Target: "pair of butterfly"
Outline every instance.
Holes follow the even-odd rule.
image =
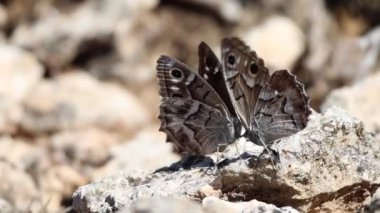
[[[159,81],[161,100],[159,118],[161,122],[160,131],[167,133],[167,142],[173,142],[176,150],[181,153],[198,155],[214,153],[222,145],[230,144],[237,138],[241,136],[244,128],[246,137],[251,141],[259,145],[270,145],[277,139],[288,136],[297,132],[305,127],[310,113],[309,99],[305,92],[303,84],[297,81],[294,75],[285,70],[276,71],[270,76],[268,70],[264,65],[264,61],[242,41],[235,37],[228,37],[223,39],[221,43],[222,51],[222,64],[207,44],[203,42],[199,45],[199,70],[198,74],[184,64],[169,56],[160,56],[157,62],[157,74]]]

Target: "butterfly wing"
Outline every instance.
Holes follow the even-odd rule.
[[[199,60],[199,65],[198,69],[199,75],[205,79],[209,85],[211,85],[221,98],[226,105],[229,111],[232,116],[236,116],[235,110],[233,106],[228,92],[223,74],[223,70],[222,66],[217,57],[210,47],[204,42],[201,42],[198,48]]]
[[[256,103],[255,112],[255,119],[257,123],[257,128],[260,138],[264,140],[266,144],[271,144],[275,140],[279,138],[288,136],[301,130],[306,126],[308,117],[311,112],[309,105],[309,99],[305,92],[303,84],[297,81],[294,75],[285,70],[276,71],[271,77],[267,85],[263,87]]]
[[[177,149],[190,154],[208,154],[216,151],[219,145],[232,143],[235,137],[234,126],[227,108],[220,97],[208,83],[188,67],[175,59],[167,56],[161,56],[157,62],[157,75],[159,80],[160,94],[162,98],[159,117],[161,122],[160,131],[167,133],[167,141],[174,143]]]
[[[253,51],[239,39],[235,37],[228,37],[222,40],[222,53],[223,73],[232,102],[239,118],[247,130],[252,130],[256,126],[254,118],[254,108],[261,90],[265,85],[269,78],[269,74],[268,70],[264,65],[264,61],[258,57],[256,53]]]
[[[209,154],[216,151],[219,145],[232,143],[234,139],[234,131],[232,123],[219,111],[212,107],[196,100],[176,98],[171,98],[161,102],[159,119],[161,120],[161,125],[160,129],[169,135],[168,140],[175,143],[177,151],[190,154]]]

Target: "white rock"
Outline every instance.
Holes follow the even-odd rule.
[[[316,211],[322,209],[333,212],[343,212],[355,209],[359,210],[364,205],[364,201],[371,196],[380,183],[380,162],[378,156],[380,149],[380,144],[375,141],[373,135],[366,133],[361,122],[347,114],[344,110],[332,107],[322,115],[316,114],[310,115],[310,121],[305,129],[291,136],[284,138],[271,146],[273,152],[257,154],[255,146],[246,146],[241,143],[233,144],[229,146],[239,146],[237,150],[243,150],[243,153],[224,159],[216,166],[212,160],[213,156],[194,156],[185,158],[167,167],[162,168],[150,174],[132,172],[116,174],[79,188],[74,194],[73,207],[78,211],[100,211],[116,209],[129,209],[132,204],[140,199],[168,197],[169,196],[189,198],[195,200],[203,199],[206,195],[217,196],[222,199],[227,199],[235,203],[219,202],[233,211],[250,210],[263,205],[269,209],[276,209],[276,207],[257,202],[252,200],[264,201],[275,205],[290,206],[301,211]],[[296,210],[282,207],[280,211],[291,212]],[[204,200],[206,206],[215,206]],[[213,153],[214,157],[218,155],[223,156],[223,153]],[[248,202],[236,204],[236,200]]]
[[[16,130],[21,118],[22,114],[21,102],[30,91],[40,80],[42,76],[42,67],[38,62],[34,56],[18,48],[3,44],[0,44],[0,133],[14,133]]]
[[[2,82],[1,87],[2,93],[5,95],[9,95],[13,97],[17,100],[21,100],[26,93],[30,89],[31,85],[35,84],[40,77],[42,72],[42,66],[38,62],[34,56],[27,52],[19,48],[4,44],[0,44],[0,54],[1,78]],[[10,90],[14,88],[17,90]],[[4,78],[8,76],[8,79]],[[6,87],[9,90],[5,90]]]
[[[356,82],[364,78],[370,74],[375,72],[378,68],[377,64],[380,53],[380,27],[377,27],[366,34],[360,37],[350,38],[343,38],[336,42],[334,45],[331,57],[331,68],[326,71],[325,76],[330,80],[350,82]]]
[[[96,39],[108,39],[110,44],[112,44],[111,36],[118,22],[121,22],[126,20],[131,21],[135,15],[154,8],[160,2],[157,0],[146,0],[140,1],[122,0],[106,1],[93,0],[83,2],[77,9],[69,13],[65,13],[52,9],[43,16],[37,21],[32,24],[23,24],[17,26],[10,40],[13,44],[27,48],[33,51],[39,58],[55,68],[65,65],[73,60],[76,55],[81,44],[87,40]]]
[[[6,198],[10,203],[13,203],[14,207],[19,210],[23,210],[27,209],[35,212],[40,211],[42,206],[41,203],[47,202],[47,200],[41,200],[38,193],[36,186],[33,180],[27,173],[20,169],[16,168],[12,165],[6,162],[0,161],[0,197]],[[37,199],[41,202],[32,202]]]
[[[87,129],[82,129],[70,131],[66,131],[60,132],[56,134],[51,137],[50,149],[54,153],[56,160],[65,163],[76,165],[77,169],[81,169],[84,174],[87,167],[91,166],[95,167],[99,166],[105,163],[111,156],[111,150],[113,146],[119,142],[118,138],[105,131],[101,129],[93,128],[89,128]]]
[[[4,6],[2,5],[0,5],[0,28],[3,28],[8,21],[8,14]]]
[[[88,182],[88,180],[71,166],[67,165],[57,165],[51,164],[46,167],[41,167],[37,170],[35,170],[36,174],[35,177],[39,182],[38,189],[40,192],[40,199],[46,202],[44,206],[47,212],[55,212],[62,211],[62,207],[61,202],[66,198],[79,186]]]
[[[204,212],[200,204],[183,198],[167,197],[168,198],[148,199],[142,199],[136,202],[131,208],[132,209],[124,209],[119,211],[122,211],[129,212],[129,211],[137,213],[139,212],[160,213],[176,212],[187,213],[204,213]]]
[[[57,212],[62,210],[61,201],[66,197],[70,196],[75,189],[80,185],[86,184],[89,180],[73,168],[75,165],[70,166],[65,162],[60,161],[56,158],[52,158],[48,146],[40,144],[33,144],[29,142],[4,136],[0,138],[0,157],[4,163],[0,163],[0,196],[6,197],[10,201],[14,202],[13,211],[20,210],[30,209],[34,212],[39,212],[43,210],[50,212]],[[0,208],[0,212],[4,212],[2,208]]]
[[[1,212],[6,213],[11,213],[15,211],[15,209],[13,209],[12,205],[7,201],[1,198],[0,199],[0,206]]]
[[[244,34],[242,38],[252,49],[256,51],[259,56],[264,59],[264,60],[268,66],[276,70],[281,69],[286,69],[291,70],[305,49],[305,39],[302,30],[289,18],[278,16],[267,18],[261,25],[253,27]]]
[[[39,147],[34,146],[26,141],[21,140],[19,139],[15,139],[11,137],[4,136],[0,138],[0,158],[11,164],[15,167],[22,170],[27,168],[30,164],[33,158],[31,154]]]
[[[219,2],[219,4],[217,4],[220,13],[227,21],[234,22],[238,21],[242,16],[241,14],[243,13],[243,7],[240,3],[239,1],[229,0],[225,0],[223,1],[213,1],[215,2]]]
[[[119,0],[120,2],[125,4],[125,9],[126,9],[132,13],[140,13],[144,11],[150,10],[154,8],[159,4],[159,0],[142,0],[138,1],[130,0]],[[112,5],[116,5],[114,2],[112,3],[108,3],[106,4]]]
[[[371,199],[371,201],[369,205],[365,207],[364,212],[367,213],[379,213],[380,211],[380,188],[378,188]]]
[[[152,127],[143,130],[138,133],[135,137],[130,140],[120,144],[112,147],[111,161],[104,168],[99,170],[96,175],[95,180],[98,177],[106,176],[110,174],[115,173],[121,170],[137,170],[152,171],[179,160],[179,156],[173,153],[171,144],[165,142],[166,138],[165,134],[157,131],[158,127]]]
[[[300,212],[291,207],[284,207],[280,208],[275,206],[276,205],[269,204],[255,200],[252,200],[248,202],[231,202],[219,199],[220,198],[214,197],[205,197],[207,198],[203,199],[202,204],[206,212],[220,212],[231,213],[252,212],[256,213],[263,212],[276,212],[283,213],[281,212],[292,213],[298,213]]]
[[[244,10],[242,1],[228,0],[182,0],[182,2],[185,2],[190,5],[195,5],[198,7],[202,7],[203,9],[212,11],[214,13],[218,14],[224,21],[229,22],[235,23],[239,22],[242,17],[245,17],[243,16]]]
[[[147,173],[143,172],[133,171],[127,172],[119,172],[119,173],[105,178],[94,183],[93,187],[80,186],[74,194],[78,198],[78,202],[73,202],[73,207],[79,212],[88,212],[89,209],[94,212],[96,211],[101,212],[123,209],[130,206],[124,204],[132,198],[127,191],[119,187],[121,185],[128,187],[141,183],[141,181]],[[103,193],[103,187],[106,187],[110,193]],[[124,175],[128,176],[130,178],[123,178]],[[117,198],[112,195],[118,195]],[[90,200],[86,199],[91,196]]]
[[[326,99],[322,107],[322,111],[332,106],[338,106],[344,109],[354,116],[358,118],[363,121],[365,125],[367,130],[371,131],[376,132],[380,130],[380,85],[380,73],[378,72],[375,74],[373,74],[352,86],[348,86],[343,88],[334,90]]]
[[[22,127],[27,131],[34,134],[48,133],[54,131],[75,129],[89,127],[97,127],[111,130],[126,135],[131,135],[142,126],[148,122],[149,116],[147,112],[134,95],[128,92],[115,84],[100,82],[84,72],[72,72],[60,76],[52,81],[48,80],[43,81],[35,88],[31,91],[31,95],[25,100],[25,113],[22,122]]]

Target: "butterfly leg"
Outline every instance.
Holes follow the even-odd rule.
[[[262,145],[267,152],[270,153],[270,150],[262,139],[259,135],[256,130],[251,130],[253,131],[248,131],[244,136],[246,137],[252,142],[258,145]]]
[[[218,144],[217,147],[216,155],[217,153],[216,158],[216,165],[221,162],[219,158],[220,148],[221,147],[229,145],[226,143],[222,143],[224,144]]]
[[[270,153],[270,150],[261,138],[262,137],[258,137],[258,139],[263,146],[265,150],[269,153]]]
[[[243,153],[240,153],[237,143],[234,143],[234,145],[236,149],[236,151],[238,155],[239,161],[239,165],[242,161],[242,159],[241,154]]]
[[[278,152],[273,149],[269,148],[264,145],[265,149],[267,152],[273,168],[275,168],[276,162],[276,161],[279,162],[280,160]],[[266,153],[262,152],[259,157],[259,158],[265,155],[265,154]]]
[[[262,145],[267,152],[268,154],[272,156],[274,151],[275,150],[273,150],[266,145],[266,144],[259,135],[260,134],[255,133],[255,131],[252,131],[252,133],[248,135],[249,139],[254,143],[260,145]],[[275,165],[275,163],[272,157],[270,157],[273,168]],[[259,155],[263,156],[265,153],[263,152]]]
[[[216,155],[217,153],[216,160],[216,165],[218,165],[224,161],[224,159],[221,159],[219,156],[220,151],[220,147],[226,146],[230,145],[226,143],[224,144],[218,144],[217,149]],[[238,146],[235,142],[234,145],[234,146],[236,150],[237,156],[238,154],[239,162],[241,162],[242,158],[241,154],[242,156],[242,154],[239,150]]]

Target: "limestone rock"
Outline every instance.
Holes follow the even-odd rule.
[[[39,148],[26,141],[19,139],[15,139],[11,137],[3,136],[4,137],[0,137],[0,153],[1,159],[5,161],[22,170],[27,168],[30,164],[33,158],[32,153]]]
[[[0,44],[0,74],[1,80],[0,89],[2,96],[13,98],[16,101],[21,101],[40,80],[42,76],[42,66],[38,62],[36,58],[31,54],[19,48],[4,44]]]
[[[0,28],[3,29],[8,20],[8,15],[6,10],[3,5],[0,5]],[[3,36],[2,34],[1,36]]]
[[[191,3],[196,3],[203,6],[205,9],[209,9],[216,13],[221,17],[227,22],[237,22],[242,18],[243,8],[244,10],[242,3],[238,1],[230,0],[222,0],[224,1],[212,0],[204,1],[200,0],[197,0],[193,1],[187,1]]]
[[[38,189],[40,192],[39,199],[45,202],[43,206],[40,206],[41,209],[45,208],[47,212],[52,212],[62,210],[62,206],[61,202],[66,198],[79,186],[88,183],[88,179],[83,176],[82,174],[75,170],[69,165],[63,165],[47,164],[46,166],[42,166],[37,168],[33,171],[35,173],[34,177],[37,181],[38,185]]]
[[[364,209],[364,212],[373,213],[379,213],[380,211],[380,188],[378,188],[371,200],[370,204]]]
[[[124,10],[128,10],[130,14],[131,13],[142,13],[140,12],[151,10],[155,8],[159,3],[159,1],[157,0],[143,0],[139,1],[129,0],[123,0],[119,1],[119,4],[124,4]],[[114,3],[116,2],[110,3],[106,2],[105,4],[116,7],[117,9],[118,5]],[[111,13],[112,9],[110,12]]]
[[[337,41],[332,52],[331,67],[326,71],[325,75],[329,81],[333,81],[356,82],[364,78],[380,67],[377,65],[380,54],[380,27],[377,27],[361,37],[347,38]]]
[[[38,62],[34,56],[16,47],[3,44],[0,44],[0,99],[1,103],[0,108],[0,133],[16,133],[22,114],[22,110],[21,103],[31,90],[40,80],[42,76],[42,67]]]
[[[14,210],[10,203],[7,201],[1,198],[0,199],[0,208],[3,213],[10,213],[14,212]]]
[[[202,8],[202,10],[209,11],[208,13],[221,19],[225,22],[230,23],[236,23],[240,21],[242,19],[244,10],[242,2],[233,0],[206,0],[208,1],[200,0],[182,0],[182,1],[185,5],[189,5],[194,6],[198,8]]]
[[[191,201],[187,199],[182,198],[182,199],[171,197],[167,197],[167,198],[145,199],[140,200],[133,204],[133,206],[129,209],[127,209],[123,210],[127,212],[130,211],[136,213],[140,212],[157,213],[177,212],[190,213],[202,213],[206,212],[202,209],[201,205],[193,201]]]
[[[39,196],[38,191],[34,182],[30,176],[26,172],[19,168],[18,168],[11,164],[6,162],[0,161],[0,197],[13,204],[13,205],[17,210],[28,209],[36,211],[41,209],[41,204],[47,202],[47,200],[41,200]],[[37,199],[41,202],[32,202]]]
[[[96,53],[96,46],[102,45],[101,52],[103,54],[107,52],[107,48],[113,49],[112,45],[113,41],[112,37],[115,26],[118,23],[126,20],[130,22],[135,15],[153,8],[158,4],[158,0],[130,1],[121,0],[107,1],[90,0],[85,1],[72,11],[67,13],[52,8],[37,21],[18,25],[15,31],[12,35],[11,42],[14,44],[31,50],[54,71],[59,71],[60,68],[76,60],[79,54],[83,51],[85,47],[91,45],[87,48],[92,48],[91,54]]]
[[[301,211],[357,211],[364,206],[364,201],[370,197],[380,185],[380,145],[371,134],[366,133],[361,122],[348,115],[344,110],[332,107],[321,115],[315,113],[311,116],[307,127],[296,134],[278,141],[270,147],[272,151],[268,152],[262,147],[241,139],[237,140],[235,144],[228,146],[224,152],[207,156],[194,156],[185,158],[171,166],[162,168],[153,173],[122,172],[81,187],[73,194],[74,201],[73,206],[78,211],[86,212],[127,209],[139,199],[165,197],[169,196],[184,197],[196,200],[203,200],[208,193],[204,193],[207,185],[222,192],[219,198],[230,201],[247,201],[256,200],[276,205],[280,208],[284,206],[290,206]],[[218,159],[218,164],[213,163]]]
[[[304,63],[305,69],[301,75],[303,82],[307,81],[310,86],[308,92],[312,98],[311,103],[312,106],[319,107],[332,90],[347,85],[360,81],[378,70],[379,70],[380,36],[380,27],[375,28],[363,35],[352,37],[341,37],[335,26],[331,16],[327,14],[323,6],[320,1],[314,1],[317,5],[312,10],[319,10],[311,13],[315,15],[310,24],[311,28],[308,34],[310,48],[310,52],[305,57]]]
[[[134,95],[121,88],[114,84],[101,83],[89,75],[83,72],[72,72],[58,77],[52,81],[46,80],[40,83],[31,93],[25,101],[25,112],[21,123],[24,130],[32,134],[41,134],[63,130],[77,129],[89,127],[98,127],[110,130],[126,135],[131,135],[144,124],[148,122],[149,118],[145,109],[139,102]]]
[[[305,39],[302,31],[290,18],[278,16],[268,18],[263,24],[256,27],[252,27],[243,37],[249,46],[256,51],[261,58],[265,59],[267,65],[275,70],[282,69],[292,69],[301,55],[305,50]]]
[[[94,211],[103,212],[110,212],[129,207],[130,206],[125,204],[130,202],[128,202],[133,196],[129,196],[125,188],[119,186],[132,187],[141,184],[147,174],[142,172],[132,171],[130,172],[123,172],[116,174],[113,176],[107,177],[96,182],[90,187],[82,186],[75,192],[74,196],[77,197],[77,201],[73,201],[73,207],[76,211],[81,212],[96,212]],[[107,192],[104,190],[107,189]]]
[[[31,204],[30,208],[36,212],[43,211],[48,211],[50,212],[62,210],[61,202],[65,197],[69,197],[78,186],[88,183],[88,179],[82,174],[74,169],[76,165],[60,159],[54,155],[50,155],[50,150],[55,154],[56,150],[52,149],[42,142],[36,142],[33,144],[29,141],[2,136],[0,139],[0,153],[1,159],[4,164],[0,166],[0,194],[14,205],[14,211],[19,210],[24,210]]]
[[[136,22],[124,21],[117,25],[115,29],[115,41],[114,45],[118,56],[120,56],[121,61],[110,65],[107,69],[98,69],[103,66],[93,66],[95,74],[104,78],[117,80],[132,88],[137,88],[137,92],[142,89],[142,85],[146,86],[152,84],[156,85],[156,71],[154,68],[158,57],[162,54],[170,55],[177,58],[193,67],[198,63],[197,48],[201,40],[211,44],[220,43],[222,32],[215,20],[211,19],[204,23],[205,17],[200,17],[185,11],[164,7],[153,14],[142,14],[136,18]],[[176,22],[179,16],[184,21]],[[207,35],[201,32],[208,31]],[[188,51],[183,51],[185,47]],[[197,28],[196,32],[193,28]]]
[[[337,106],[342,108],[349,112],[352,115],[360,119],[364,124],[367,130],[374,132],[377,134],[380,130],[380,92],[380,72],[375,73],[377,74],[373,74],[353,85],[334,90],[326,99],[322,107],[322,111],[332,106]]]
[[[228,213],[251,212],[275,212],[292,213],[296,213],[300,212],[296,210],[291,207],[285,207],[279,208],[271,204],[267,204],[256,200],[252,200],[247,202],[231,202],[219,199],[219,198],[214,197],[210,196],[212,197],[207,197],[203,199],[202,204],[206,212],[223,212]]]
[[[108,161],[111,156],[111,150],[112,146],[118,143],[119,139],[107,132],[103,130],[96,128],[89,128],[80,130],[66,131],[60,132],[52,136],[50,148],[54,154],[56,159],[63,163],[68,163],[74,165],[80,165],[78,169],[85,170],[86,166],[91,166],[95,167],[103,164]]]
[[[95,177],[103,177],[116,171],[129,170],[138,170],[142,168],[147,171],[153,171],[158,168],[162,167],[171,163],[179,160],[179,156],[173,153],[171,144],[165,142],[166,138],[164,134],[157,131],[158,127],[154,126],[155,127],[147,128],[141,131],[132,139],[114,146],[110,152],[110,161],[102,168],[97,171],[94,179],[99,179]]]

